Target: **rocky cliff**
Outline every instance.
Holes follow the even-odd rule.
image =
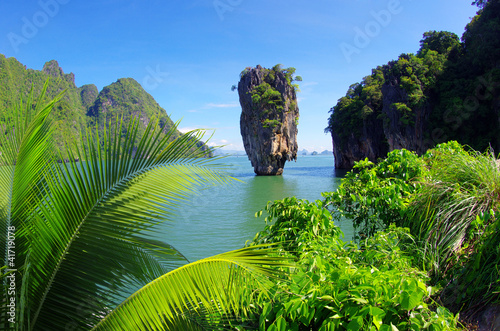
[[[247,68],[242,72],[238,86],[239,99],[242,109],[240,120],[240,129],[246,152],[257,175],[281,175],[286,161],[296,160],[298,151],[297,140],[299,112],[296,95],[296,86],[291,82],[295,79],[300,81],[300,77],[293,77],[295,69],[291,68],[283,69],[278,65],[271,69],[266,69],[259,65],[254,68]]]
[[[81,144],[79,134],[87,128],[95,128],[97,124],[100,130],[104,127],[105,123],[114,122],[116,118],[123,117],[125,121],[126,128],[132,116],[140,115],[140,119],[143,125],[139,126],[139,135],[143,132],[152,117],[159,118],[161,124],[165,131],[169,129],[174,125],[164,109],[160,107],[151,95],[146,92],[138,82],[131,78],[123,78],[105,87],[99,92],[95,85],[90,84],[79,87],[75,86],[75,77],[74,73],[66,74],[55,60],[46,62],[42,70],[28,69],[14,58],[7,58],[0,53],[0,118],[9,117],[14,105],[33,88],[35,95],[39,94],[45,81],[49,78],[48,98],[52,98],[62,91],[66,91],[63,98],[54,108],[51,115],[56,122],[56,129],[54,133],[55,142],[60,148],[64,149],[65,142]],[[181,135],[178,130],[172,137],[177,137]],[[198,146],[202,145],[201,141]]]
[[[483,1],[477,16],[468,24],[461,39],[453,33],[444,31],[431,31],[424,33],[417,54],[403,54],[396,60],[372,70],[372,74],[366,77],[360,82],[350,86],[345,96],[339,99],[336,105],[332,108],[326,131],[332,135],[336,168],[351,169],[355,162],[367,158],[372,161],[385,157],[390,150],[405,148],[421,154],[438,143],[453,140],[481,151],[491,147],[498,153],[500,148],[500,46],[500,0]]]
[[[351,85],[346,93],[331,110],[327,131],[332,135],[336,168],[351,169],[355,162],[367,158],[372,161],[385,157],[390,150],[405,148],[421,154],[438,143],[454,140],[478,150],[484,151],[491,146],[497,153],[500,148],[500,42],[496,37],[500,32],[500,0],[492,0],[487,2],[467,26],[461,39],[455,34],[444,31],[431,31],[424,33],[417,54],[403,54],[397,59],[375,69],[359,83]]]
[[[432,110],[432,105],[426,97],[432,87],[424,83],[423,75],[418,79],[414,74],[411,82],[406,73],[411,71],[420,64],[420,59],[412,55],[404,54],[396,61],[392,61],[385,65],[373,70],[372,75],[364,78],[361,83],[352,85],[346,96],[340,99],[337,105],[331,109],[332,114],[328,129],[332,135],[336,168],[345,169],[351,169],[355,162],[366,158],[372,161],[385,157],[389,151],[403,148],[414,151],[420,154],[431,146],[425,134],[427,126],[427,120]],[[438,76],[440,72],[435,72],[432,77]]]

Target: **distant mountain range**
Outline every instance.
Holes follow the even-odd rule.
[[[93,84],[76,87],[75,82],[75,77],[73,73],[65,74],[59,66],[57,61],[53,60],[46,63],[41,71],[28,69],[15,58],[7,58],[0,53],[0,119],[9,118],[14,105],[18,103],[21,98],[26,98],[33,86],[35,95],[39,95],[42,87],[46,80],[49,79],[49,83],[47,99],[51,99],[62,91],[66,91],[62,100],[58,103],[53,111],[52,115],[56,122],[56,128],[54,137],[58,146],[62,147],[64,143],[74,141],[80,145],[80,133],[88,128],[102,130],[107,123],[113,122],[122,116],[126,125],[132,117],[139,116],[141,123],[138,134],[142,134],[150,120],[154,117],[158,118],[165,131],[170,129],[174,124],[165,111],[154,99],[150,94],[146,92],[138,82],[131,78],[122,78],[98,91],[97,87]],[[182,132],[176,131],[173,138],[181,136]],[[202,145],[201,141],[198,145]]]

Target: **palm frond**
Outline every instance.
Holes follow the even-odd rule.
[[[207,184],[224,183],[229,180],[198,156],[206,152],[194,149],[204,132],[196,131],[171,140],[175,127],[164,136],[157,121],[151,121],[142,137],[136,137],[139,123],[136,119],[129,124],[126,137],[120,137],[123,122],[116,126],[110,135],[106,130],[102,136],[88,132],[84,149],[77,151],[77,157],[83,162],[65,164],[52,168],[47,180],[46,198],[38,207],[37,221],[34,230],[38,238],[33,244],[30,257],[33,267],[31,274],[31,328],[40,329],[62,327],[69,325],[87,326],[99,320],[100,314],[83,314],[78,308],[78,302],[92,302],[94,311],[102,311],[115,306],[129,290],[147,283],[180,265],[179,255],[166,244],[155,243],[144,248],[145,232],[167,219],[174,220],[175,216],[172,212],[172,204],[189,196],[196,188]],[[75,156],[68,150],[71,160]]]
[[[6,113],[5,124],[0,135],[0,222],[0,246],[6,259],[8,255],[7,250],[14,247],[7,244],[7,229],[11,230],[15,234],[15,261],[4,261],[9,269],[20,270],[16,279],[16,300],[23,303],[27,301],[25,287],[21,276],[27,273],[25,261],[28,255],[30,243],[32,238],[30,218],[43,195],[42,191],[45,186],[44,176],[54,161],[54,152],[51,138],[52,128],[49,116],[51,109],[61,98],[63,92],[48,103],[44,103],[45,96],[48,85],[47,80],[36,102],[32,91],[25,103],[21,101],[14,109],[12,113]],[[15,306],[19,309],[16,313],[18,318],[23,318],[24,311],[21,307]],[[5,304],[0,309],[0,316],[5,317]]]
[[[211,326],[217,325],[228,316],[233,316],[237,317],[245,313],[245,307],[241,304],[245,299],[243,295],[249,288],[259,292],[265,292],[270,285],[270,281],[281,274],[271,267],[288,267],[292,266],[281,257],[273,257],[269,255],[274,251],[262,248],[266,246],[259,245],[245,248],[197,261],[170,272],[162,276],[140,289],[105,317],[93,330],[179,330],[181,325],[188,323],[200,329],[207,329]]]

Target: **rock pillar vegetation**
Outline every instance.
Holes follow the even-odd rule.
[[[279,64],[269,70],[258,65],[254,68],[248,67],[241,73],[238,88],[239,98],[242,109],[240,120],[240,128],[245,150],[257,175],[281,175],[286,161],[296,160],[298,148],[297,142],[299,111],[296,94],[298,87],[293,81],[302,81],[300,76],[294,77],[295,68],[283,69]]]

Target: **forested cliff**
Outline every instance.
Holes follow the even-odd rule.
[[[7,58],[0,53],[0,118],[10,117],[13,107],[19,102],[20,98],[27,99],[26,97],[33,87],[35,96],[39,94],[45,81],[49,79],[47,98],[52,98],[65,89],[64,98],[57,104],[52,113],[53,117],[56,121],[55,140],[58,147],[63,147],[64,142],[75,142],[80,145],[80,133],[88,128],[102,130],[106,123],[114,122],[118,118],[123,117],[126,126],[132,117],[138,117],[142,124],[138,127],[140,135],[153,117],[159,118],[162,127],[166,130],[170,129],[174,124],[165,111],[142,87],[138,82],[131,78],[122,78],[104,88],[99,92],[96,86],[92,84],[79,87],[75,86],[75,77],[73,73],[65,74],[55,60],[47,62],[41,71],[28,69],[15,58]],[[176,137],[182,135],[177,130]]]
[[[455,139],[478,150],[484,150],[490,146],[500,151],[500,0],[476,1],[479,11],[467,26],[461,39],[453,33],[442,31],[431,31],[424,33],[417,54],[401,54],[398,59],[376,68],[360,82],[350,86],[345,96],[330,110],[331,114],[326,131],[331,132],[336,168],[351,168],[355,162],[365,158],[375,161],[395,149],[404,148],[415,151],[420,154],[439,143]]]

